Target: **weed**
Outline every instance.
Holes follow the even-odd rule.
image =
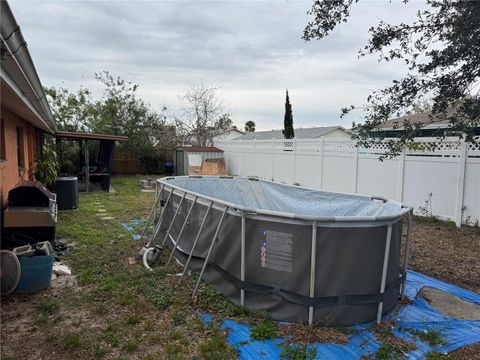
[[[250,334],[251,332],[251,338],[255,339],[256,340],[262,340],[269,339],[277,337],[277,330],[276,326],[272,320],[268,318],[266,318],[257,324],[251,327]]]
[[[186,309],[182,308],[178,308],[174,309],[171,316],[174,324],[175,325],[177,326],[185,323],[189,313]]]
[[[80,332],[72,332],[74,333],[69,333],[64,337],[62,345],[64,349],[71,351],[73,351],[81,349],[83,345],[82,337],[82,333]]]
[[[205,360],[218,360],[237,359],[237,351],[232,348],[224,339],[220,332],[216,332],[213,336],[203,342],[199,346],[199,351]]]
[[[135,314],[130,314],[125,320],[125,324],[130,325],[134,325],[138,324],[141,320],[141,317],[139,315]]]
[[[445,341],[443,335],[437,330],[432,328],[423,330],[423,331],[416,329],[407,329],[409,328],[405,329],[412,334],[419,337],[421,340],[427,343],[431,346],[434,346],[443,345]]]
[[[308,349],[308,346],[302,346],[293,344],[291,345],[286,345],[283,349],[280,355],[280,359],[285,360],[313,360],[316,358],[317,352],[315,348]]]
[[[38,305],[38,310],[39,310],[41,314],[48,316],[56,314],[59,311],[60,307],[60,303],[58,299],[54,298],[50,298]]]
[[[451,359],[449,355],[445,353],[445,354],[436,351],[432,351],[428,353],[427,353],[425,357],[426,360],[449,360]]]
[[[385,344],[381,344],[375,354],[375,359],[384,360],[395,360],[400,359],[401,353],[401,352],[398,347],[394,346],[393,345],[384,343]]]
[[[168,340],[172,342],[175,342],[183,346],[187,346],[189,342],[187,337],[180,331],[176,330],[172,330],[168,335]]]
[[[187,359],[187,357],[184,353],[184,351],[183,347],[182,347],[177,344],[166,344],[164,349],[165,355],[164,359],[169,360],[182,360]]]
[[[246,314],[243,308],[234,304],[230,301],[221,293],[209,286],[205,286],[202,290],[199,296],[199,303],[200,307],[206,310],[214,311],[217,313],[221,313],[223,316],[230,317],[240,316]]]

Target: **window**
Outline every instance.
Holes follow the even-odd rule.
[[[4,120],[2,117],[0,120],[0,161],[2,160],[6,160],[6,152],[5,137]]]
[[[17,156],[18,166],[19,170],[23,170],[25,166],[24,161],[25,163],[24,154],[24,143],[23,132],[23,128],[19,127],[17,127]]]

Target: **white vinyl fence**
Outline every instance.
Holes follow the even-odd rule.
[[[480,148],[474,144],[466,143],[457,139],[443,141],[435,151],[423,151],[405,150],[396,158],[379,161],[379,156],[385,152],[385,146],[378,146],[374,148],[358,148],[352,140],[295,139],[291,140],[254,140],[250,141],[232,140],[225,142],[216,142],[215,145],[223,150],[228,173],[232,175],[255,176],[280,182],[299,185],[326,191],[382,196],[388,198],[397,200],[414,207],[418,214],[433,215],[443,219],[454,220],[458,226],[462,224],[473,224],[480,219]],[[432,142],[436,139],[421,138],[418,142]]]

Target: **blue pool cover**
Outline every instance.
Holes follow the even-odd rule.
[[[464,300],[480,305],[480,295],[412,271],[408,271],[406,293],[411,303],[407,305],[400,305],[390,313],[384,316],[383,320],[392,320],[395,325],[392,331],[394,335],[416,345],[416,350],[404,355],[408,359],[417,359],[424,358],[426,354],[432,351],[443,353],[449,352],[464,346],[480,342],[480,320],[462,320],[446,316],[434,308],[422,297],[417,297],[417,293],[424,287],[435,288],[457,296]],[[316,348],[316,359],[357,359],[363,356],[372,356],[382,344],[374,338],[376,337],[371,329],[372,323],[352,327],[359,330],[348,336],[348,344],[320,343],[311,343],[308,348]],[[239,358],[244,360],[257,359],[279,359],[283,349],[284,339],[279,338],[273,340],[257,341],[250,338],[250,326],[231,320],[224,320],[220,327],[228,331],[227,341],[239,351]],[[443,345],[433,347],[401,328],[423,331],[435,330],[441,333],[444,341]],[[207,314],[201,314],[205,322],[211,321],[212,317]]]

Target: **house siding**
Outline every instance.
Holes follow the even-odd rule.
[[[328,139],[351,139],[351,134],[346,131],[342,129],[337,129],[333,131],[332,131],[321,136],[321,138]]]
[[[1,108],[1,116],[4,128],[4,139],[0,139],[0,141],[5,141],[5,159],[0,159],[0,204],[3,211],[8,201],[8,192],[19,183],[32,177],[34,172],[34,164],[37,146],[37,134],[38,130],[29,123],[3,106]],[[17,146],[17,128],[22,128],[24,163],[24,169],[18,169]]]

